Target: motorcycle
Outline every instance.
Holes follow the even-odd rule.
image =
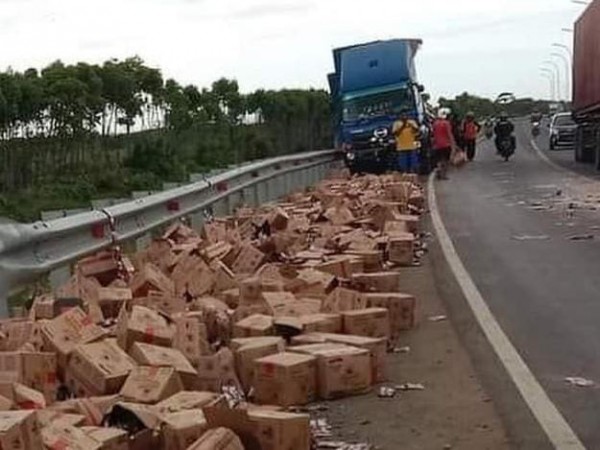
[[[514,142],[512,136],[501,138],[498,142],[498,152],[503,159],[507,162],[514,153],[515,151],[515,147]]]
[[[492,123],[486,123],[484,126],[484,131],[485,137],[489,140],[493,138],[494,134],[494,127]]]
[[[540,122],[534,122],[532,125],[532,135],[533,137],[537,137],[539,136],[541,131],[541,127]]]

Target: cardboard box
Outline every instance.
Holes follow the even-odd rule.
[[[101,284],[105,286],[111,283],[118,275],[118,264],[112,252],[108,251],[102,251],[91,256],[81,259],[77,264],[75,270],[84,277],[95,277]]]
[[[234,432],[225,428],[216,428],[208,431],[189,447],[187,450],[245,450],[240,440]]]
[[[106,339],[99,342],[89,344],[79,345],[72,353],[66,374],[66,384],[71,393],[79,397],[86,397],[115,394],[119,392],[130,373],[136,365],[135,361],[119,347],[114,339]]]
[[[101,339],[105,334],[104,330],[93,323],[90,317],[79,308],[73,308],[64,313],[52,320],[45,323],[41,329],[44,340],[51,350],[57,353],[57,358],[58,366],[63,370],[67,364],[67,358],[77,345],[89,343]]]
[[[372,378],[374,382],[378,383],[386,381],[387,377],[387,340],[384,338],[374,338],[362,336],[340,334],[324,333],[314,333],[312,334],[304,335],[306,344],[311,336],[315,339],[320,339],[324,342],[328,342],[349,345],[367,350],[370,354],[372,362]],[[314,343],[320,343],[318,340]],[[301,335],[296,338],[301,338]]]
[[[278,207],[273,210],[273,211],[270,215],[268,220],[272,231],[284,231],[288,226],[290,220],[290,216],[282,208]]]
[[[242,346],[234,351],[236,371],[243,388],[247,393],[252,386],[254,380],[255,364],[255,360],[277,353],[285,351],[285,343],[283,339],[279,337],[272,338],[265,338],[261,341],[256,341]]]
[[[231,269],[221,261],[215,261],[211,266],[214,273],[214,287],[213,285],[214,292],[221,292],[237,288],[238,284],[237,280],[235,279],[235,275]]]
[[[413,329],[415,325],[416,298],[412,295],[400,293],[368,293],[363,296],[367,308],[377,307],[388,309],[390,317],[391,336],[396,339],[402,331]]]
[[[239,306],[250,306],[254,304],[259,303],[263,301],[262,292],[261,279],[258,277],[250,277],[242,280],[239,285]]]
[[[14,404],[19,409],[27,410],[38,409],[42,409],[46,407],[46,401],[44,395],[38,391],[16,382],[0,382],[0,396],[4,397]]]
[[[254,314],[235,323],[233,330],[233,337],[252,337],[272,335],[273,333],[273,317],[271,316],[259,314]]]
[[[0,414],[0,448],[14,450],[44,450],[44,446],[40,434],[39,427],[37,423],[36,412],[32,411],[2,411]]]
[[[256,436],[260,444],[262,450],[310,450],[311,446],[310,419],[309,415],[305,414],[298,414],[260,409],[251,409],[249,413],[250,420],[255,424],[256,430]]]
[[[86,426],[81,428],[81,430],[101,445],[101,450],[129,450],[129,437],[126,431],[117,428]]]
[[[158,267],[150,263],[146,263],[139,272],[136,272],[130,283],[130,287],[133,295],[133,297],[146,297],[150,291],[158,291],[173,295],[175,294],[175,287],[173,281],[162,272]]]
[[[69,415],[82,416],[85,418],[85,425],[93,426],[97,426],[101,425],[104,416],[122,399],[117,395],[109,395],[111,396],[89,397],[76,399],[72,399],[52,404],[50,407],[57,412]],[[75,422],[71,422],[70,425],[75,425]],[[52,417],[47,419],[51,421]]]
[[[200,357],[208,355],[212,353],[208,339],[208,333],[205,324],[200,321],[199,318],[191,316],[182,316],[173,318],[175,329],[175,333],[173,341],[173,347],[181,352],[196,370]]]
[[[373,273],[369,273],[355,274],[353,277],[353,282],[360,286],[362,290],[366,291],[383,292],[394,292],[399,290],[400,286],[400,280],[401,274],[398,272],[375,272]]]
[[[0,354],[0,380],[9,381],[16,381],[24,385],[43,393],[47,403],[49,404],[55,401],[58,387],[57,372],[57,361],[56,354],[52,353],[26,352],[4,352]]]
[[[198,390],[220,392],[222,385],[233,385],[239,388],[240,384],[235,372],[235,363],[234,356],[231,350],[227,348],[222,348],[214,355],[201,357],[198,367]]]
[[[53,423],[58,423],[61,425],[65,425],[69,426],[80,427],[86,425],[86,416],[79,414],[64,413],[60,411],[56,410],[47,409],[37,410],[37,416],[38,422],[41,427],[47,426]]]
[[[157,291],[150,291],[146,297],[135,297],[130,303],[134,306],[142,306],[159,312],[169,316],[185,312],[186,310],[186,302],[184,298]]]
[[[97,289],[97,301],[102,311],[102,313],[105,318],[112,318],[117,317],[123,305],[132,300],[133,296],[131,289],[127,288],[117,288],[113,287],[101,288],[103,287]]]
[[[0,322],[0,348],[4,351],[17,351],[24,345],[28,343],[32,340],[36,327],[39,322],[34,322],[29,320],[19,319],[11,319]]]
[[[45,319],[50,320],[54,318],[54,308],[55,298],[51,295],[42,295],[35,298],[32,308],[34,312],[34,318],[39,320],[40,319]]]
[[[409,233],[404,233],[406,234],[395,236],[390,238],[387,247],[388,257],[389,261],[393,263],[407,266],[411,266],[414,261],[414,256],[415,236]]]
[[[303,326],[305,333],[319,332],[326,333],[341,333],[343,328],[342,317],[340,314],[335,314],[319,313],[317,314],[303,315],[299,317]]]
[[[60,424],[55,422],[48,425],[41,430],[41,434],[44,446],[49,449],[54,450],[102,450],[102,444],[92,438],[82,430],[72,426]]]
[[[383,233],[390,237],[394,237],[399,235],[401,236],[410,233],[407,223],[403,221],[389,220],[384,223]]]
[[[332,259],[314,266],[315,269],[321,271],[328,273],[342,279],[350,279],[354,273],[354,267],[353,262],[356,259],[350,256],[345,256],[336,256]]]
[[[160,402],[155,406],[160,415],[194,409],[201,409],[206,405],[211,403],[217,398],[217,394],[212,392],[198,391],[181,391],[166,399]]]
[[[237,274],[245,274],[250,275],[255,273],[265,259],[265,255],[258,249],[251,245],[244,245],[241,249],[231,268]]]
[[[154,406],[136,403],[119,402],[112,407],[108,413],[104,416],[103,425],[111,427],[127,427],[129,430],[129,450],[163,449],[162,435],[156,432],[160,426],[160,418]]]
[[[298,272],[297,281],[300,285],[293,290],[297,297],[325,298],[331,291],[334,287],[335,281],[335,276],[319,270],[311,269],[304,269]]]
[[[119,346],[125,350],[128,351],[135,342],[141,342],[164,346],[171,346],[174,335],[174,330],[170,327],[165,318],[155,311],[141,306],[133,306],[132,310],[129,316],[124,309],[119,316],[117,327],[117,338]]]
[[[311,356],[285,352],[276,354],[261,358],[255,361],[255,398],[258,403],[284,406],[301,405],[309,403],[316,398],[316,358]]]
[[[335,314],[350,310],[358,309],[362,307],[362,298],[360,292],[346,288],[338,287],[323,301],[322,308],[322,312]]]
[[[164,434],[164,444],[166,449],[173,450],[186,450],[200,438],[208,430],[208,425],[204,415],[201,409],[191,409],[167,414],[163,416],[163,425],[162,429]]]
[[[329,399],[363,393],[370,389],[372,382],[372,363],[369,351],[355,347],[340,344],[327,343],[290,347],[291,351],[307,354],[317,357],[318,390],[320,398]]]
[[[293,293],[289,292],[265,292],[261,294],[265,301],[269,311],[269,315],[275,316],[286,315],[285,313],[290,305],[296,302],[296,298]]]
[[[173,367],[158,367],[138,366],[132,370],[121,390],[120,395],[128,401],[140,403],[154,404],[183,390],[183,386],[179,376]]]
[[[388,310],[384,308],[369,308],[365,309],[350,311],[346,311],[342,313],[344,334],[348,334],[380,338],[388,338],[390,335],[390,319]]]
[[[204,223],[202,231],[201,236],[205,239],[212,243],[216,243],[220,241],[227,241],[227,230],[225,222],[216,220],[209,223]]]
[[[180,351],[176,349],[158,346],[137,342],[131,348],[129,353],[134,360],[141,365],[159,367],[172,367],[177,371],[185,389],[195,389],[198,379],[197,371]]]

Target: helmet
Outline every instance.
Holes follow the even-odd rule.
[[[468,113],[467,111],[466,117],[469,118],[474,118],[475,116],[474,112],[470,111]]]
[[[446,119],[450,114],[451,112],[449,108],[440,108],[438,111],[438,118],[442,119]]]
[[[504,112],[501,112],[499,117],[500,117],[501,120],[506,120],[508,119],[508,115],[507,112],[503,111]]]

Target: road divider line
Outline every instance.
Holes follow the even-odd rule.
[[[576,173],[566,168],[561,166],[555,162],[550,159],[539,147],[534,139],[530,139],[530,144],[531,146],[542,160],[555,169],[561,172],[566,173],[570,175],[574,175]]]
[[[573,430],[548,396],[497,321],[462,262],[447,231],[438,208],[435,190],[434,175],[429,177],[428,190],[428,200],[434,229],[445,257],[480,327],[532,413],[554,447],[559,450],[584,450],[585,448]]]

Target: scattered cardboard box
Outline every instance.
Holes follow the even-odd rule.
[[[309,403],[316,398],[316,357],[285,352],[261,358],[255,361],[255,398],[258,403],[284,406],[301,405]]]

